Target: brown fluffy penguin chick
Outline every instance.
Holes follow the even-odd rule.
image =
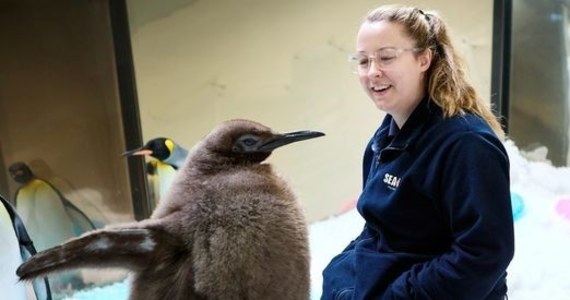
[[[68,269],[83,267],[119,267],[133,271],[130,300],[184,299],[239,300],[309,300],[310,266],[307,225],[301,208],[289,185],[275,173],[271,165],[263,162],[275,148],[294,142],[322,136],[321,132],[305,131],[279,134],[258,123],[245,120],[231,120],[221,124],[191,149],[170,190],[148,220],[91,232],[53,248],[39,253],[18,268],[17,274],[24,280]]]

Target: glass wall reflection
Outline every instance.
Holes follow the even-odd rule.
[[[15,205],[38,251],[54,246],[90,230],[110,224],[134,220],[127,162],[120,154],[125,151],[122,116],[118,92],[108,1],[62,1],[8,1],[0,7],[0,35],[3,41],[0,50],[0,152],[0,192]],[[127,275],[123,271],[79,270],[49,277],[55,300],[80,288],[121,280]]]
[[[558,166],[570,165],[569,145],[569,124],[570,112],[568,84],[569,77],[568,66],[569,46],[567,1],[543,0],[544,1],[514,0],[513,5],[512,50],[509,126],[510,135],[520,148],[528,152],[535,152],[535,157],[546,154],[546,159]]]

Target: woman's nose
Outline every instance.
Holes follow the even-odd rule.
[[[380,77],[383,75],[383,71],[382,70],[378,68],[377,64],[374,60],[370,60],[370,64],[368,68],[368,76],[371,77]]]

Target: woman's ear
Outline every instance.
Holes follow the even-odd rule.
[[[418,56],[418,60],[420,63],[420,67],[422,71],[427,71],[431,65],[433,53],[431,48],[428,48],[421,52]]]

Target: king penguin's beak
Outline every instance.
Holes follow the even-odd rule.
[[[277,135],[264,144],[260,146],[259,151],[271,151],[279,147],[292,143],[305,140],[319,137],[325,135],[324,133],[315,131],[299,131],[295,132],[287,133]]]
[[[124,152],[122,155],[123,157],[134,156],[148,156],[152,154],[153,152],[152,150],[146,149],[142,147],[140,148],[139,148]]]

